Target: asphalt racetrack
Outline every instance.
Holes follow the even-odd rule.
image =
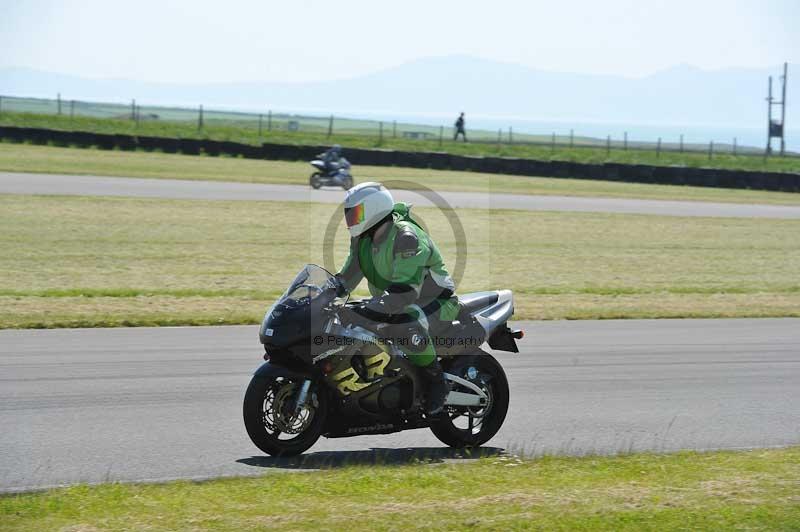
[[[26,194],[133,197],[178,199],[288,201],[332,203],[341,203],[345,196],[341,189],[312,190],[309,186],[201,181],[16,173],[0,173],[0,194]],[[481,208],[541,211],[595,212],[681,216],[771,218],[800,219],[800,206],[720,203],[692,201],[674,201],[529,195],[492,193],[488,188],[486,193],[466,192],[440,192],[441,198],[453,208]],[[419,192],[404,190],[392,190],[395,199],[412,203],[419,206],[431,206],[433,201],[440,206],[439,199],[423,196]]]
[[[279,460],[266,457],[248,440],[241,418],[241,401],[252,371],[262,362],[256,326],[225,327],[43,330],[3,330],[0,338],[0,491],[15,491],[82,482],[158,480],[256,474],[380,460],[396,463],[429,456],[452,457],[428,430],[320,441],[300,460]],[[502,431],[486,446],[534,455],[545,453],[575,454],[782,446],[800,442],[800,319],[743,319],[735,320],[663,320],[515,322],[526,331],[519,354],[498,355],[511,380],[511,407]]]

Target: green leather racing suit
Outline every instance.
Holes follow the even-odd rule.
[[[370,318],[396,324],[407,332],[405,341],[398,346],[416,366],[424,367],[432,363],[436,357],[435,345],[430,336],[431,324],[455,321],[458,311],[458,301],[454,294],[455,286],[444,264],[441,254],[433,241],[425,231],[410,215],[408,204],[396,203],[390,217],[366,233],[351,240],[349,255],[342,269],[337,275],[348,290],[353,290],[363,278],[367,279],[372,298],[366,303],[366,309],[371,312]]]

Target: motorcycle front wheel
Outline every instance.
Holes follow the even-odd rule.
[[[349,176],[345,178],[342,186],[344,190],[348,190],[353,187],[353,178]]]
[[[318,439],[322,433],[327,413],[327,403],[325,394],[319,392],[313,384],[309,390],[306,402],[298,411],[295,407],[303,379],[290,377],[264,377],[254,376],[246,391],[243,406],[243,416],[246,429],[251,440],[262,451],[273,456],[292,456],[300,454],[312,446]]]
[[[311,175],[309,180],[310,186],[314,189],[318,189],[322,186],[321,175],[320,173],[316,172]]]
[[[468,380],[479,386],[488,397],[487,404],[479,407],[445,406],[444,411],[432,421],[430,429],[439,440],[449,446],[459,448],[480,446],[492,438],[502,426],[507,413],[509,402],[509,388],[505,372],[495,358],[489,354],[479,350],[475,354],[456,357],[452,362],[444,365],[444,371]],[[454,385],[453,391],[471,392],[467,389],[461,390],[459,385]]]

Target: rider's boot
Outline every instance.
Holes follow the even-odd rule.
[[[432,363],[425,367],[421,368],[421,373],[427,384],[427,393],[426,414],[429,416],[435,416],[442,412],[447,394],[449,390],[442,368],[438,360],[434,359]]]

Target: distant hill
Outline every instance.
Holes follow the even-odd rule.
[[[466,111],[472,116],[505,116],[520,119],[574,121],[623,122],[645,124],[700,124],[724,126],[759,126],[765,122],[765,95],[768,75],[778,76],[779,66],[766,69],[738,68],[709,71],[682,64],[642,78],[550,72],[517,65],[462,56],[448,56],[423,59],[353,79],[331,82],[287,83],[263,82],[202,84],[161,84],[119,79],[90,79],[23,68],[0,68],[0,94],[51,97],[60,92],[65,99],[124,101],[134,97],[142,104],[196,105],[291,110],[316,109],[323,112],[406,113],[420,115]],[[800,125],[800,91],[791,89],[800,85],[800,69],[790,65],[787,124]]]

